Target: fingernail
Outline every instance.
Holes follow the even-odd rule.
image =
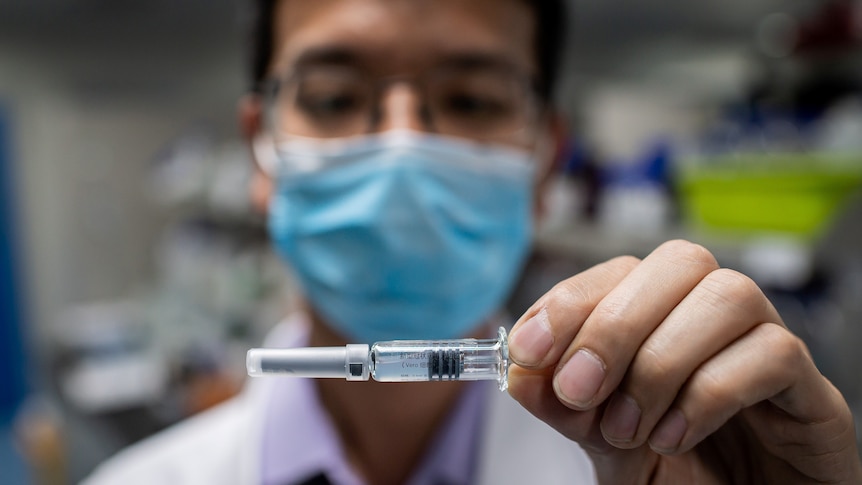
[[[515,362],[527,366],[534,366],[539,364],[552,348],[554,340],[551,330],[546,307],[542,308],[538,313],[522,323],[510,337],[509,342],[509,350],[511,359]]]
[[[595,397],[605,377],[605,368],[600,359],[588,351],[581,349],[576,352],[563,367],[557,375],[553,383],[559,396],[573,406],[580,408],[586,408]]]
[[[674,453],[679,447],[683,437],[687,429],[687,422],[684,416],[680,410],[674,409],[665,415],[656,427],[651,436],[649,442],[652,449],[660,453]]]
[[[628,442],[632,441],[636,433],[641,417],[641,410],[635,400],[629,396],[624,394],[615,394],[608,405],[602,420],[601,428],[605,437],[608,441],[622,442]]]

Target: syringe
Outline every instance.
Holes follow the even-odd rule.
[[[377,342],[370,347],[366,344],[349,344],[344,347],[312,347],[283,349],[261,348],[248,350],[246,363],[248,375],[253,376],[280,375],[319,378],[345,378],[349,380],[367,380],[371,377],[379,382],[496,380],[501,391],[507,390],[507,374],[509,365],[506,329],[499,327],[497,339],[399,340]]]

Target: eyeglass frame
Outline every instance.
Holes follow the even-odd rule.
[[[523,125],[509,133],[499,135],[509,137],[515,136],[537,125],[548,109],[548,102],[541,93],[541,84],[534,76],[530,76],[507,64],[501,63],[484,63],[480,62],[437,66],[417,74],[405,74],[385,76],[374,76],[354,67],[342,66],[327,66],[328,68],[342,70],[356,76],[367,86],[372,101],[365,130],[348,136],[374,133],[383,113],[382,100],[387,90],[393,85],[406,83],[411,85],[419,95],[421,102],[418,115],[424,126],[424,130],[437,134],[433,118],[428,107],[427,85],[434,76],[456,71],[480,68],[502,72],[511,77],[523,95],[524,105],[528,107],[525,113]],[[298,79],[305,73],[313,72],[316,68],[303,67],[289,71],[285,76],[270,77],[259,84],[259,92],[263,96],[268,128],[273,135],[286,133],[279,132],[276,111],[277,100],[281,89],[287,84]],[[448,133],[448,135],[457,136],[476,141],[492,141],[496,136],[484,139],[462,134]],[[313,137],[311,138],[338,138],[345,135]]]

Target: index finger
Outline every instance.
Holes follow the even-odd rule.
[[[626,277],[640,262],[637,258],[630,256],[622,256],[597,265],[557,284],[530,307],[512,328],[508,342],[510,359],[521,367],[537,369],[555,365],[590,314],[602,299]]]

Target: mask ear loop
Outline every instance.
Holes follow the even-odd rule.
[[[533,170],[534,184],[538,187],[543,182],[544,178],[548,177],[556,162],[557,148],[553,134],[546,130],[537,130],[535,143],[530,151],[532,160],[535,165]]]
[[[271,135],[260,134],[254,137],[252,144],[252,149],[255,162],[264,174],[272,178],[276,177],[278,170],[278,157],[276,150],[275,143]]]
[[[548,185],[552,182],[555,167],[559,161],[560,149],[557,130],[551,114],[543,110],[543,114],[539,115],[535,125],[534,137],[535,141],[530,151],[534,165],[532,185],[533,197],[533,233],[535,238],[543,223],[547,210]]]
[[[536,144],[533,150],[533,158],[536,164],[536,168],[535,173],[538,178],[548,170],[550,170],[555,162],[555,153],[556,148],[554,143],[550,134],[545,133],[539,136]]]
[[[534,188],[539,188],[543,183],[544,179],[548,177],[556,162],[558,148],[555,139],[553,125],[553,115],[550,106],[534,98],[534,103],[531,109],[534,123],[529,123],[522,129],[522,133],[526,134],[528,139],[532,137],[535,141],[529,152],[534,164],[533,170]]]
[[[252,141],[251,146],[255,162],[262,173],[272,179],[279,175],[279,157],[277,145],[278,142],[274,133],[274,128],[277,124],[272,106],[273,100],[273,94],[270,89],[267,94],[263,95],[261,118],[262,124],[261,129],[254,137]]]

